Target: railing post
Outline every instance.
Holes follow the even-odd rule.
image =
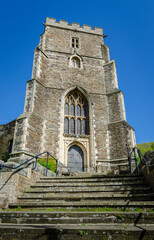
[[[56,177],[58,174],[57,168],[58,166],[58,160],[56,160]]]
[[[128,159],[129,169],[131,175],[131,158],[129,149],[128,144],[126,144],[127,148]]]
[[[61,171],[61,162],[59,162],[60,175],[61,176],[62,176]]]
[[[49,156],[49,152],[47,152],[47,160],[46,171],[46,175],[47,177],[48,169],[48,162]]]
[[[137,161],[136,157],[135,148],[133,148],[135,161],[136,171],[138,173],[139,173],[138,168]]]
[[[137,150],[139,156],[140,162],[141,164],[142,162],[141,155],[139,150]]]
[[[1,177],[2,167],[3,169],[3,164],[0,164],[0,175]]]
[[[32,166],[31,170],[35,170],[37,165],[38,156],[36,156],[35,159],[36,159],[34,163],[33,164],[33,168]]]
[[[36,157],[36,160],[35,167],[36,169],[38,158],[39,157]]]
[[[150,174],[149,167],[148,163],[146,161],[146,170],[148,176]]]

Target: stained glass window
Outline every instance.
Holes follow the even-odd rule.
[[[69,121],[67,117],[64,119],[64,133],[67,134],[69,133]]]
[[[84,118],[82,121],[82,134],[85,135],[86,135],[86,131],[87,133],[86,128],[86,120]]]
[[[74,117],[75,113],[75,108],[74,104],[71,104],[70,107],[70,115],[73,115]]]
[[[76,90],[75,90],[71,92],[65,97],[64,114],[64,134],[77,135],[79,135],[80,136],[89,134],[88,129],[88,103],[84,95],[80,92]]]
[[[80,116],[81,114],[81,107],[78,103],[77,108],[77,116]]]
[[[79,134],[80,136],[81,132],[81,119],[78,118],[77,121],[77,134]]]
[[[78,97],[78,94],[75,92],[73,95],[73,96],[75,99],[75,101]]]
[[[86,106],[84,104],[82,107],[82,116],[86,117]]]
[[[75,134],[75,122],[74,118],[71,118],[70,121],[70,134]]]
[[[65,115],[68,115],[69,113],[69,106],[66,102],[65,104]]]

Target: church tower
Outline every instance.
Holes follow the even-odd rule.
[[[126,143],[132,148],[135,144],[135,137],[133,129],[126,121],[123,93],[118,88],[115,61],[110,61],[108,46],[104,45],[103,33],[103,29],[95,27],[94,29],[87,25],[83,25],[83,27],[76,23],[69,24],[65,21],[56,22],[54,18],[47,18],[46,20],[44,33],[40,36],[40,42],[35,50],[34,55],[32,78],[27,84],[24,111],[22,115],[17,118],[14,137],[13,151],[11,158],[19,161],[45,151],[48,151],[55,155],[59,161],[68,166],[72,172],[77,171],[99,171],[106,172],[117,168],[118,163],[127,161],[127,154]]]

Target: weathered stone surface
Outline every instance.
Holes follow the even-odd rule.
[[[14,137],[15,125],[16,120],[15,120],[5,125],[0,125],[0,159],[5,159],[9,158],[9,154],[12,150],[13,138]]]
[[[46,168],[43,167],[39,164],[37,164],[36,169],[34,170],[31,169],[34,167],[34,164],[30,164],[27,169],[26,165],[21,166],[19,169],[12,169],[6,168],[4,167],[0,173],[0,208],[7,208],[10,201],[12,202],[16,202],[17,201],[17,197],[22,194],[24,189],[30,187],[30,185],[40,178],[46,175]],[[1,164],[3,164],[6,166],[14,167],[14,168],[18,166],[18,164],[14,162],[11,162],[5,163],[1,161]],[[55,174],[50,171],[48,171],[48,176],[55,176]]]
[[[51,239],[74,239],[78,240],[82,238],[84,240],[121,239],[121,238],[130,240],[139,239],[153,239],[154,235],[154,226],[153,222],[154,216],[154,212],[149,212],[153,206],[153,193],[141,175],[107,175],[82,173],[77,176],[57,177],[43,177],[34,184],[31,185],[31,188],[25,190],[23,196],[18,197],[18,201],[9,205],[12,208],[18,208],[7,211],[0,211],[0,230],[2,240],[12,240],[12,236],[18,239],[44,239],[44,240]],[[97,187],[93,184],[102,184],[103,188]],[[107,192],[105,192],[105,183],[107,184],[106,187]],[[145,196],[150,200],[144,200]],[[84,191],[88,189],[95,191]],[[147,191],[144,190],[148,187]],[[117,192],[118,188],[120,192]],[[125,192],[126,188],[128,192]]]
[[[60,207],[77,209],[80,208],[101,208],[105,207],[114,208],[133,208],[139,207],[143,209],[153,207],[153,202],[154,194],[151,189],[145,181],[145,179],[140,175],[113,175],[103,176],[100,174],[96,176],[78,176],[56,177],[43,177],[38,181],[30,186],[32,188],[25,192],[23,196],[18,197],[17,203],[10,204],[10,207],[17,207],[18,204],[23,208],[56,208]],[[121,189],[121,192],[118,191]]]
[[[110,61],[108,46],[104,45],[103,33],[102,29],[97,28],[93,29],[89,26],[84,25],[82,28],[77,24],[68,25],[64,20],[58,23],[47,17],[45,25],[45,31],[41,36],[39,45],[35,49],[34,56],[32,78],[27,84],[24,113],[17,119],[14,140],[13,154],[24,152],[27,154],[37,154],[44,151],[49,151],[66,166],[67,164],[67,154],[71,146],[76,145],[82,150],[84,162],[84,171],[91,172],[98,170],[106,173],[110,171],[114,172],[118,171],[118,163],[119,159],[127,158],[126,143],[131,147],[135,147],[135,139],[134,130],[127,124],[126,120],[124,102],[122,93],[118,88],[115,61]],[[64,110],[65,98],[71,91],[77,91],[83,94],[87,101],[87,114],[86,119],[88,127],[88,133],[84,135],[83,133],[77,134],[64,134]],[[73,115],[75,121],[75,129],[77,125],[78,116]],[[73,65],[73,59],[77,59],[78,65]],[[117,164],[112,165],[111,160],[117,160]],[[80,120],[82,121],[83,116],[80,116]],[[69,122],[72,116],[69,115]]]

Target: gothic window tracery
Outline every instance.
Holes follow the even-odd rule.
[[[87,100],[83,94],[76,90],[74,90],[65,97],[64,110],[64,134],[73,135],[85,135],[89,134],[88,125],[88,104]]]

